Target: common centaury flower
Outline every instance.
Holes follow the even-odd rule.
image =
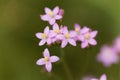
[[[49,72],[51,72],[52,68],[52,63],[59,61],[59,57],[55,56],[50,56],[50,54],[47,48],[46,48],[43,53],[44,58],[40,58],[36,63],[38,65],[45,65],[46,70]]]
[[[59,7],[57,6],[52,10],[46,7],[45,9],[45,13],[47,14],[44,15],[40,15],[41,19],[44,21],[48,21],[50,25],[53,25],[56,21],[57,20],[63,19],[62,18],[62,14],[59,13]]]

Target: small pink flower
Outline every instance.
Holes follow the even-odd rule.
[[[74,27],[74,31],[76,34],[75,40],[77,40],[75,41],[79,40],[79,37],[81,33],[81,28],[79,24],[75,24]]]
[[[63,32],[63,36],[61,46],[63,48],[69,43],[74,46],[76,46],[76,40],[75,42],[74,38],[76,35],[73,31],[69,32],[67,27],[66,26],[62,28]]]
[[[86,27],[84,27],[81,31],[81,35],[79,36],[79,40],[82,42],[81,45],[82,48],[86,48],[86,47],[90,45],[88,44],[94,45],[98,44],[97,43],[95,39],[94,39],[96,36],[98,32],[99,31],[90,31],[90,29]]]
[[[62,9],[60,9],[58,14],[62,16],[63,16],[64,12],[64,10]]]
[[[119,59],[118,56],[118,55],[114,49],[115,48],[110,47],[105,45],[105,46],[102,47],[100,52],[97,57],[98,61],[103,63],[105,67],[108,67],[112,65],[113,64],[117,63]]]
[[[45,65],[46,70],[49,72],[51,72],[52,68],[52,63],[59,61],[59,57],[55,56],[50,56],[50,54],[47,48],[46,48],[43,53],[44,58],[40,58],[36,63],[38,65]]]
[[[59,14],[59,7],[58,6],[56,7],[52,10],[46,7],[45,9],[45,13],[47,14],[43,15],[40,16],[43,21],[48,21],[50,25],[52,25],[57,21],[55,20],[60,20],[62,17],[63,16]]]
[[[53,42],[52,41],[49,34],[50,34],[50,31],[48,26],[46,26],[45,30],[44,28],[44,33],[38,33],[40,32],[36,33],[36,37],[42,40],[39,42],[39,46],[41,46],[45,44],[47,41],[48,46],[49,45]]]
[[[53,30],[51,30],[50,35],[52,38],[52,40],[53,42],[62,40],[63,35],[62,32],[62,28],[61,30],[57,23],[56,22],[53,26]]]
[[[118,52],[116,53],[120,53],[120,36],[115,39],[113,47],[114,47],[114,49]]]
[[[107,80],[107,78],[106,74],[104,74],[99,78],[101,79],[93,78],[89,80]]]

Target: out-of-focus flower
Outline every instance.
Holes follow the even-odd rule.
[[[52,68],[52,63],[59,61],[59,57],[55,56],[50,56],[50,54],[47,48],[46,48],[43,53],[44,58],[39,58],[41,59],[37,60],[36,64],[39,65],[45,65],[46,70],[49,72],[51,72]]]
[[[90,29],[86,27],[84,27],[81,31],[81,36],[80,34],[79,39],[81,42],[81,46],[82,48],[86,48],[86,47],[90,45],[88,44],[94,45],[98,44],[97,43],[95,39],[94,39],[96,36],[98,32],[99,31],[90,31]]]
[[[120,53],[120,36],[116,38],[114,42],[114,45],[113,46],[117,53]]]
[[[50,25],[52,25],[57,21],[55,20],[59,20],[62,19],[62,15],[60,14],[59,13],[59,7],[58,6],[56,7],[52,10],[46,7],[45,9],[45,13],[47,14],[43,15],[40,16],[43,21],[48,21]]]
[[[62,32],[62,28],[61,30],[57,23],[56,22],[53,26],[53,30],[51,30],[50,35],[52,38],[52,42],[53,42],[57,41],[62,40],[63,35]]]
[[[44,33],[39,33],[41,32],[36,33],[36,37],[42,40],[39,42],[39,46],[41,46],[45,44],[47,41],[48,46],[49,45],[53,42],[52,41],[50,37],[50,31],[48,26],[46,26],[45,30],[44,28]]]
[[[106,74],[103,74],[99,79],[95,78],[88,79],[91,80],[107,80],[107,78]]]
[[[63,36],[61,46],[63,48],[69,43],[74,46],[76,46],[76,40],[75,42],[74,37],[77,35],[72,31],[68,31],[68,28],[66,26],[62,28],[63,32]]]
[[[110,47],[105,45],[105,46],[102,47],[99,54],[98,53],[97,59],[98,61],[103,63],[104,65],[104,66],[108,67],[112,65],[113,64],[117,63],[119,59],[118,55],[114,49],[115,48]]]

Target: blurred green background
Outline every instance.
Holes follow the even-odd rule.
[[[97,62],[96,60],[96,56],[99,51],[100,47],[104,44],[110,44],[114,39],[116,37],[120,34],[120,0],[0,0],[0,80],[68,80],[68,78],[65,72],[65,70],[63,66],[63,62],[60,61],[60,62],[53,64],[53,69],[52,74],[45,73],[42,67],[36,65],[36,61],[41,57],[42,57],[42,52],[46,46],[39,47],[38,45],[39,39],[35,38],[35,33],[38,32],[43,31],[44,27],[49,23],[41,21],[39,15],[44,13],[44,7],[48,7],[52,9],[56,6],[59,6],[65,10],[65,14],[63,19],[62,24],[69,26],[69,29],[73,29],[73,27],[74,23],[78,23],[82,26],[86,25],[87,26],[88,26],[94,30],[98,30],[99,32],[98,36],[96,38],[98,42],[98,46],[92,46],[87,49],[81,49],[78,43],[78,47],[68,46],[64,48],[65,54],[65,58],[64,58],[68,66],[74,80],[81,80],[82,77],[90,74],[99,77],[101,74],[106,73],[108,77],[108,80],[120,80],[120,64],[113,65],[109,68],[105,68],[102,64]],[[52,55],[55,55],[60,56],[59,46],[55,46],[48,47]]]

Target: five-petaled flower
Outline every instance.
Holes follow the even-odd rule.
[[[76,40],[75,42],[74,37],[77,35],[72,31],[68,31],[68,30],[67,26],[65,26],[62,28],[63,32],[63,36],[61,46],[63,48],[69,43],[74,46],[76,46]]]
[[[44,58],[40,58],[36,63],[38,65],[45,65],[46,70],[49,72],[51,72],[52,68],[52,63],[59,61],[59,57],[55,56],[50,56],[50,54],[47,48],[46,48],[43,53]]]
[[[57,20],[63,19],[62,18],[62,13],[59,13],[59,7],[57,6],[52,10],[46,7],[45,9],[45,13],[47,14],[43,15],[40,16],[42,20],[47,21],[48,21],[50,25],[53,25],[56,21]]]
[[[41,32],[36,33],[36,37],[42,40],[39,42],[39,46],[41,46],[45,44],[47,41],[48,46],[49,45],[53,42],[52,41],[50,37],[50,31],[48,26],[46,26],[45,30],[44,28],[44,33],[39,33]]]
[[[86,47],[90,45],[88,44],[94,45],[98,44],[97,43],[95,39],[94,39],[96,36],[98,32],[99,31],[91,31],[88,27],[84,27],[81,31],[81,33],[79,37],[79,40],[82,42],[81,45],[82,48],[86,48]]]
[[[105,45],[105,46],[102,47],[100,52],[97,57],[97,59],[98,61],[103,63],[105,67],[107,67],[111,66],[111,64],[119,63],[118,62],[119,60],[118,55],[116,51],[117,50],[113,50],[115,49],[111,47]]]

